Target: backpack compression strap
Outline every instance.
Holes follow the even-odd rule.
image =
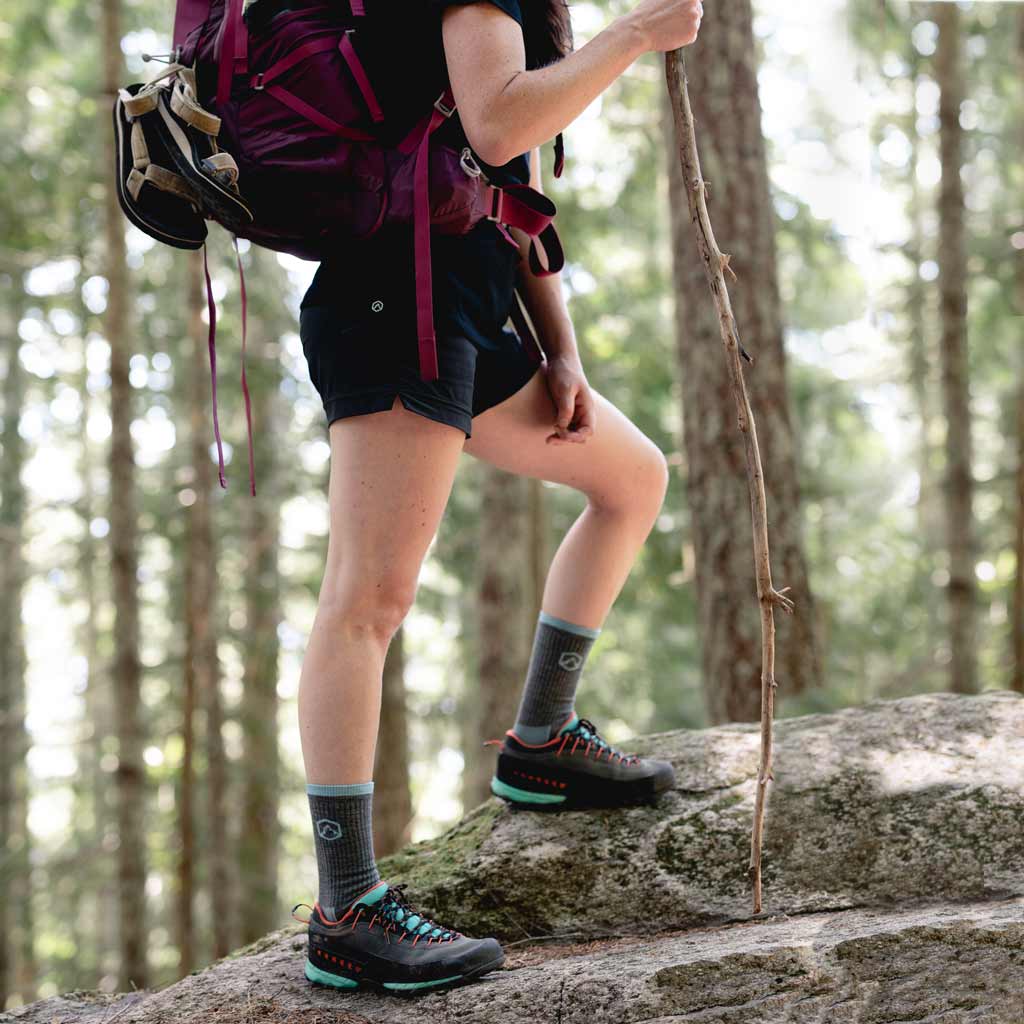
[[[414,249],[416,286],[418,350],[421,380],[428,382],[439,378],[433,312],[433,296],[430,245],[429,148],[430,135],[455,112],[455,100],[448,85],[435,102],[434,107],[396,148],[403,152],[417,151],[414,166]],[[520,228],[531,236],[530,265],[536,277],[559,272],[565,258],[552,221],[555,212],[554,204],[547,196],[526,184],[512,184],[505,186],[488,185],[492,207],[486,219]],[[543,267],[536,253],[536,242],[541,239],[549,264]],[[529,338],[538,349],[534,336],[528,332]]]

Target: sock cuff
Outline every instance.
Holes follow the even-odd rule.
[[[596,639],[601,630],[573,623],[551,615],[542,610],[539,615],[539,622],[548,625],[582,636],[592,639]]]
[[[372,781],[349,784],[335,784],[331,785],[307,783],[306,790],[307,794],[322,796],[340,796],[365,795],[373,792],[374,782]]]

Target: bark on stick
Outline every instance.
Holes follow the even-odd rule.
[[[721,252],[716,244],[706,204],[707,184],[701,177],[692,112],[689,100],[682,49],[665,52],[666,81],[672,105],[678,151],[689,208],[700,255],[718,314],[721,335],[725,348],[731,388],[736,403],[739,428],[743,436],[752,520],[755,570],[762,631],[761,715],[761,749],[752,828],[749,874],[753,892],[753,913],[761,913],[761,854],[767,787],[771,774],[775,644],[774,609],[776,605],[791,613],[794,605],[785,594],[786,588],[776,592],[771,581],[765,488],[754,419],[743,376],[741,355],[752,363],[750,356],[742,350],[723,274],[726,270],[736,279],[729,265],[729,255]]]

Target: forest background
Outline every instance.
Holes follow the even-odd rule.
[[[230,236],[213,227],[209,247],[218,318],[218,402],[229,487],[216,484],[201,256],[166,249],[128,225],[113,199],[109,114],[113,88],[157,73],[141,56],[168,52],[171,8],[154,0],[7,0],[0,23],[0,124],[6,181],[0,198],[3,367],[0,448],[0,1010],[70,989],[160,986],[289,920],[288,908],[315,895],[315,863],[296,726],[295,690],[326,551],[328,437],[297,334],[298,302],[316,266],[240,243],[249,296],[247,378],[254,402],[257,497],[249,496],[240,372],[240,295]],[[712,224],[738,278],[730,283],[765,460],[776,586],[793,585],[797,616],[779,622],[778,715],[794,715],[927,691],[1024,688],[1024,4],[813,0],[708,6],[698,43],[685,51]],[[550,145],[542,163],[568,260],[562,276],[588,378],[662,447],[674,472],[663,511],[590,656],[576,704],[625,750],[632,735],[757,717],[759,641],[746,481],[716,323],[679,188],[661,55],[645,54],[566,131],[566,174],[552,178]],[[548,560],[584,502],[577,492],[503,474],[466,457],[422,575],[416,605],[389,651],[375,789],[377,855],[440,833],[487,795],[494,754],[481,743],[512,725]],[[571,5],[577,48],[626,6],[581,0]]]

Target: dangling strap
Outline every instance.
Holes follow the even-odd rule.
[[[524,341],[527,353],[533,363],[538,364],[544,360],[543,351],[525,316],[522,306],[518,286],[513,291],[513,301],[511,311],[511,317],[517,332]]]
[[[208,344],[211,377],[212,405],[214,430],[218,453],[219,471],[219,481],[222,488],[226,488],[223,453],[217,413],[216,390],[215,332],[216,326],[216,308],[213,296],[211,279],[208,266],[207,249],[204,241],[203,246],[204,272],[206,285],[209,319]]]
[[[430,244],[429,149],[430,136],[444,120],[454,112],[454,99],[450,88],[446,88],[425,122],[418,144],[414,167],[414,245],[417,311],[417,328],[420,374],[423,381],[428,382],[439,378],[434,324]]]
[[[555,151],[554,176],[560,178],[564,165],[564,149],[562,133],[560,131],[555,138]]]
[[[250,490],[251,495],[255,496],[254,452],[250,397],[247,385],[245,364],[247,325],[247,300],[243,269],[238,246],[237,236],[233,236],[233,240],[239,273],[241,306],[242,332],[241,365],[241,384],[244,398],[247,426]]]

